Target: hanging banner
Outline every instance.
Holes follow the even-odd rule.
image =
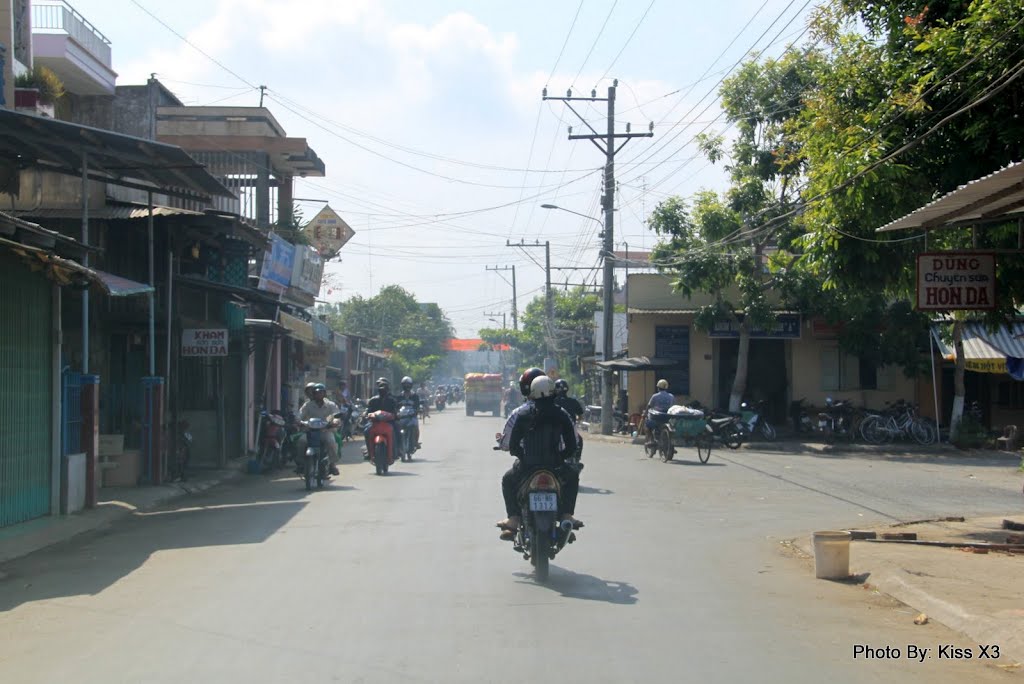
[[[996,308],[995,276],[995,255],[970,252],[945,252],[941,253],[922,253],[917,256],[917,309],[931,311],[966,310],[988,310]]]
[[[259,282],[258,289],[279,294],[284,293],[290,285],[294,269],[295,253],[295,247],[272,231],[269,236],[271,243],[270,248],[265,252]]]
[[[294,248],[294,262],[291,277],[291,286],[316,297],[319,293],[323,276],[324,262],[319,252],[312,247],[297,244]]]

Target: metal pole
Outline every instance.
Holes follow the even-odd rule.
[[[515,265],[512,265],[512,285],[513,289],[512,310],[512,318],[514,330],[518,331],[518,321],[517,298],[516,275]]]
[[[89,375],[89,292],[87,288],[82,292],[82,374]],[[83,149],[82,158],[82,244],[89,246],[88,208],[88,153]],[[83,265],[89,267],[89,253],[86,249],[83,256]]]
[[[166,343],[165,376],[169,379],[164,384],[164,409],[166,413],[169,408],[169,401],[171,366],[172,340],[172,320],[173,286],[173,250],[171,246],[171,234],[168,230],[168,255],[166,315]]]
[[[149,338],[148,342],[149,356],[149,376],[153,378],[156,374],[155,359],[155,297],[154,234],[153,195],[152,191],[147,191],[148,214],[147,227],[149,283],[151,289],[148,294],[149,322]]]
[[[603,359],[608,360],[614,357],[613,342],[613,328],[614,314],[612,289],[613,285],[613,253],[614,209],[615,99],[616,90],[614,85],[608,87],[608,107],[604,200],[605,221],[603,259]],[[606,435],[612,434],[613,424],[613,378],[611,370],[603,369],[602,373],[601,434]]]
[[[545,241],[545,250],[546,292],[546,296],[548,327],[548,336],[553,342],[555,334],[555,324],[553,302],[553,293],[551,287],[550,245],[550,241]],[[554,344],[549,344],[549,351],[553,356],[558,351]]]
[[[935,346],[934,335],[930,325],[929,328],[930,352],[931,362],[931,366],[933,389],[933,401],[935,418],[936,436],[936,443],[941,443],[941,436],[939,422],[939,417],[940,411],[938,403],[938,391],[936,378],[935,361]]]

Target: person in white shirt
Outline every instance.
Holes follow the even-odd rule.
[[[304,423],[313,418],[322,418],[329,422],[333,421],[335,414],[339,412],[339,408],[336,403],[326,398],[327,392],[326,387],[320,383],[311,383],[306,386],[306,394],[310,399],[302,405],[299,411],[299,420]],[[328,452],[330,463],[330,473],[337,476],[339,472],[336,465],[339,459],[335,437],[335,426],[324,430],[322,442]],[[299,453],[305,454],[306,444],[306,438],[302,437]]]

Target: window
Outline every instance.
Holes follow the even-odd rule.
[[[669,391],[677,395],[689,395],[689,326],[655,326],[655,357],[671,359],[680,362],[681,367],[677,369],[661,371],[657,372],[658,379],[665,378],[669,383]]]
[[[997,387],[997,405],[1003,408],[1016,409],[1024,408],[1024,383],[1017,381],[1001,381]]]
[[[859,389],[862,379],[859,359],[854,355],[842,353],[838,348],[830,348],[821,350],[821,390],[826,391],[842,391]]]

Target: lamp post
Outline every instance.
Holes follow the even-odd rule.
[[[602,226],[601,237],[603,241],[602,253],[604,277],[602,318],[603,326],[603,355],[605,361],[613,358],[613,327],[614,313],[612,288],[613,274],[613,245],[609,222],[552,204],[542,204],[541,208],[560,210],[595,221]],[[613,378],[610,370],[602,369],[601,432],[604,436],[612,434],[613,422]]]

